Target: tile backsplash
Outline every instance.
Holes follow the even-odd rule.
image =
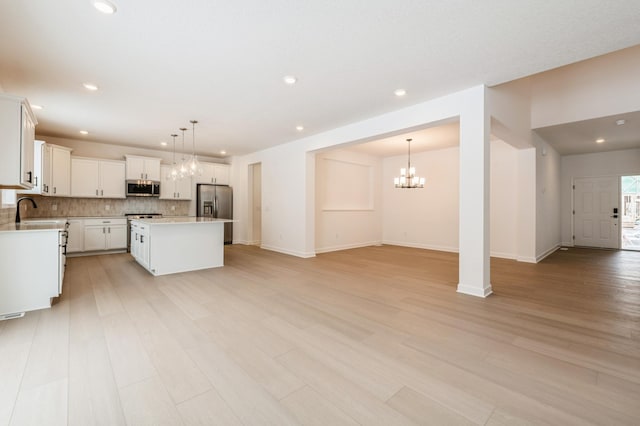
[[[1,208],[0,211],[0,225],[1,225],[12,222],[15,220],[16,209],[13,207],[9,208]]]
[[[22,203],[21,217],[26,218],[51,217],[91,217],[122,216],[128,213],[160,213],[166,216],[187,216],[189,213],[190,201],[164,200],[147,197],[132,197],[124,199],[65,198],[61,197],[45,197],[37,195],[33,197],[37,204],[38,208],[34,209],[30,204]],[[10,219],[6,223],[13,220],[15,209],[1,209],[5,210],[12,210],[12,213],[7,213]],[[0,220],[5,218],[1,215]]]

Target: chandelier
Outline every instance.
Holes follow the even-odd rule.
[[[411,167],[410,156],[410,144],[412,140],[411,138],[407,139],[408,144],[408,157],[407,168],[401,168],[400,172],[400,176],[394,178],[394,184],[396,188],[424,188],[425,178],[423,177],[419,177],[415,175],[415,167]]]
[[[178,171],[180,179],[181,179],[189,175],[188,163],[186,159],[185,158],[185,153],[184,146],[185,136],[184,132],[188,129],[186,128],[181,128],[179,129],[182,133],[182,155],[180,167]]]

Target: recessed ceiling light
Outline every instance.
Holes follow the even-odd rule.
[[[626,120],[624,119],[620,119],[616,121],[616,125],[624,125],[626,122]]]
[[[98,90],[98,86],[92,83],[83,83],[83,86],[88,90],[92,91],[96,91]]]
[[[299,131],[303,131],[304,129],[305,128],[301,125],[297,125],[299,126],[296,126],[296,130]]]
[[[160,141],[160,145],[163,146],[167,146],[167,142],[162,141],[161,143]]]
[[[600,144],[605,142],[605,139],[601,138],[597,139],[596,138],[596,143]]]
[[[80,130],[79,133],[83,135],[88,135],[89,133],[88,131],[84,130]]]
[[[396,89],[394,92],[394,93],[397,97],[401,97],[406,95],[406,90],[402,89]]]
[[[32,109],[41,110],[43,109],[43,106],[35,104],[31,104]]]
[[[288,75],[283,78],[283,81],[288,85],[292,85],[296,83],[297,82],[297,78],[294,76],[292,76]]]
[[[227,152],[225,150],[221,150],[220,153],[222,155],[226,155]]]
[[[107,14],[114,14],[117,10],[116,6],[111,2],[107,0],[94,0],[92,3],[95,8],[102,13]]]

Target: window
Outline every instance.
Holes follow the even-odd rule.
[[[16,205],[16,190],[6,189],[2,189],[1,191],[0,189],[1,201],[1,208],[6,208],[15,207]]]

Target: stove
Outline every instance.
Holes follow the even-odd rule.
[[[125,215],[127,219],[127,252],[130,252],[131,246],[131,233],[130,224],[131,220],[151,218],[161,218],[163,214],[157,213],[126,213]]]

